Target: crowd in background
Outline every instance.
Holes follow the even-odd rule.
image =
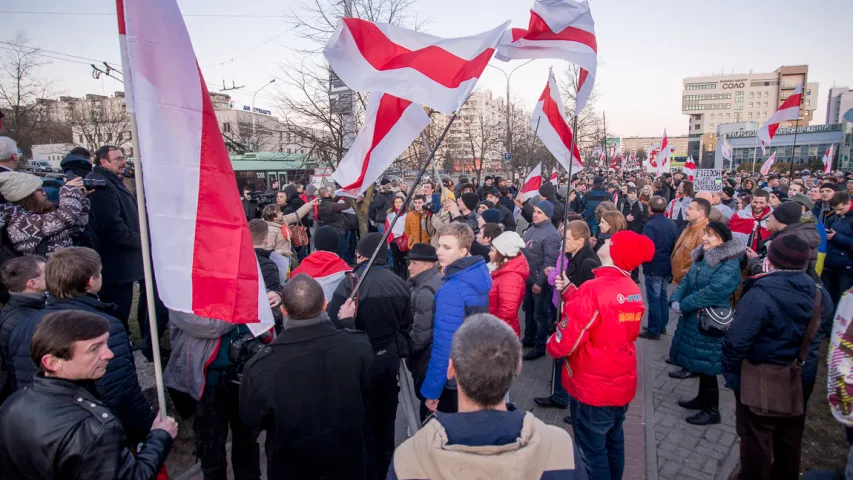
[[[0,136],[0,278],[6,290],[0,322],[0,468],[10,478],[153,478],[159,471],[177,434],[176,421],[158,417],[140,390],[133,353],[137,349],[151,362],[153,343],[164,341],[164,382],[179,417],[192,420],[195,449],[205,479],[225,479],[228,468],[227,441],[234,478],[261,478],[259,432],[266,432],[267,478],[456,479],[459,467],[492,478],[621,478],[625,466],[623,422],[637,387],[636,339],[653,342],[672,334],[668,360],[672,379],[699,378],[697,396],[679,401],[686,422],[701,427],[720,423],[720,387],[734,390],[741,452],[739,479],[798,479],[806,408],[817,378],[819,347],[833,327],[835,308],[853,282],[852,174],[724,172],[719,191],[701,191],[679,171],[656,178],[643,172],[588,171],[542,184],[536,193],[521,195],[519,185],[499,176],[424,179],[416,185],[384,178],[358,198],[338,197],[329,185],[271,183],[262,197],[247,187],[240,197],[276,326],[256,337],[245,326],[168,310],[157,300],[158,337],[148,334],[146,301],[136,303],[141,345],[130,342],[133,295],[145,296],[136,198],[125,184],[128,163],[121,148],[73,149],[61,163],[65,179],[55,192],[48,192],[41,177],[17,171],[17,147]],[[553,394],[533,399],[539,407],[565,410],[574,436],[515,408],[508,393],[523,364],[548,355],[554,359]],[[411,377],[423,427],[394,449],[399,387]],[[844,410],[849,404],[842,395],[831,406]],[[830,353],[853,356],[844,348]]]

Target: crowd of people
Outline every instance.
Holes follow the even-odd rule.
[[[260,443],[265,444],[268,478],[452,479],[464,472],[478,478],[621,479],[625,456],[623,424],[637,388],[636,343],[673,335],[668,357],[672,379],[699,378],[697,396],[679,401],[686,422],[701,428],[720,423],[720,385],[735,391],[741,479],[798,479],[806,409],[818,375],[818,349],[832,328],[836,304],[853,284],[852,176],[789,172],[761,175],[745,171],[725,172],[721,191],[700,191],[678,171],[658,178],[642,172],[585,172],[542,184],[537,195],[521,197],[518,186],[502,177],[426,179],[416,184],[384,179],[359,198],[336,197],[331,186],[269,184],[265,206],[246,185],[241,200],[276,324],[258,337],[245,326],[156,307],[159,331],[132,343],[129,322],[135,290],[145,296],[136,198],[125,185],[126,158],[121,149],[105,145],[93,154],[77,147],[61,163],[66,178],[52,201],[38,176],[16,171],[17,146],[0,136],[0,279],[6,291],[0,326],[0,478],[155,478],[177,437],[177,421],[153,411],[139,385],[133,351],[138,350],[151,361],[152,347],[168,332],[163,378],[178,418],[192,419],[195,450],[205,480],[225,479],[230,464],[234,479],[260,479]],[[508,394],[523,365],[548,355],[553,361],[552,395],[534,398],[538,407],[563,410],[573,435],[516,408]],[[398,447],[394,445],[399,388],[408,388],[412,380],[421,427]],[[146,325],[146,302],[138,302],[137,321]]]

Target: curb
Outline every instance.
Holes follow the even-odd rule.
[[[655,416],[653,398],[651,355],[649,344],[650,340],[643,339],[642,345],[643,359],[643,388],[645,429],[646,477],[647,480],[658,480],[657,449],[655,430]]]

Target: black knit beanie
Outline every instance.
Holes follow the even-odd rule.
[[[337,229],[329,225],[325,225],[317,229],[314,235],[314,242],[315,250],[337,253],[339,249],[339,235]]]
[[[377,264],[383,265],[387,263],[387,254],[388,246],[387,242],[382,242],[382,234],[374,232],[368,234],[361,239],[358,244],[357,249],[359,255],[369,259],[378,246],[380,250],[374,262]]]
[[[779,236],[769,244],[767,259],[778,269],[789,270],[805,270],[811,257],[810,247],[807,242],[796,235],[792,234]]]

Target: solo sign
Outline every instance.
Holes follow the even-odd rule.
[[[734,82],[730,83],[723,83],[721,88],[725,89],[744,88],[745,86],[745,82]]]

